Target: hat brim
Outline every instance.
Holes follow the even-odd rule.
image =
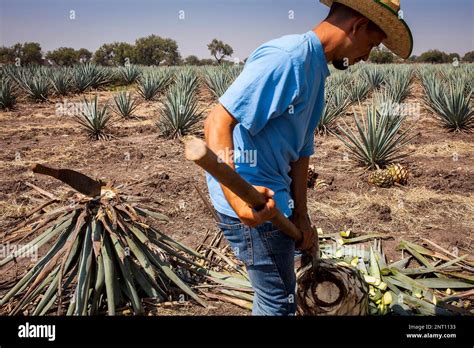
[[[346,0],[320,0],[320,2],[330,7],[335,1],[349,7],[362,14],[373,22],[383,30],[387,37],[382,43],[396,55],[404,59],[410,58],[413,48],[413,37],[410,29],[407,24],[399,15],[396,11],[378,0],[366,0],[362,1]]]

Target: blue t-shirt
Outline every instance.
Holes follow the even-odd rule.
[[[310,157],[314,152],[314,132],[322,113],[324,102],[324,83],[329,72],[323,48],[319,39],[313,31],[300,35],[289,35],[267,42],[255,50],[248,59],[243,71],[219,100],[222,105],[238,122],[233,132],[234,152],[234,159],[236,170],[241,176],[253,185],[268,187],[275,192],[274,198],[280,211],[287,216],[291,215],[294,204],[291,198],[290,183],[290,164],[302,157]],[[229,216],[238,217],[228,203],[218,182],[207,173],[207,182],[212,203],[218,212]]]

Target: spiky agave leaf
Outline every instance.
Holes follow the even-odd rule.
[[[198,84],[198,79],[197,75],[192,67],[185,67],[185,68],[178,71],[175,75],[175,85],[179,86],[180,88],[185,90],[187,94],[188,93],[194,96],[197,90]]]
[[[87,133],[90,138],[96,140],[106,140],[110,137],[106,132],[106,128],[111,118],[108,112],[108,106],[104,105],[101,109],[98,104],[98,99],[97,94],[94,99],[88,100],[84,97],[83,107],[80,113],[74,115],[75,120],[82,126]]]
[[[335,86],[349,86],[352,82],[354,75],[345,71],[337,71],[333,73],[328,77],[327,83],[333,84]]]
[[[385,88],[380,91],[374,92],[374,102],[377,109],[382,118],[386,117],[390,119],[387,123],[387,127],[392,127],[395,122],[401,121],[409,115],[401,103],[394,101],[389,91]]]
[[[83,92],[91,88],[97,88],[111,81],[112,77],[112,73],[108,69],[104,67],[98,66],[92,63],[86,63],[74,66],[72,73],[72,78],[74,86],[78,92]]]
[[[115,109],[112,110],[122,117],[128,119],[132,117],[134,112],[138,106],[137,100],[133,98],[132,93],[123,91],[118,94],[114,96]]]
[[[0,110],[8,110],[13,108],[16,103],[16,97],[14,93],[13,86],[11,82],[10,78],[5,76],[1,78],[0,83]]]
[[[122,80],[126,85],[129,85],[135,82],[140,77],[141,73],[141,71],[139,67],[135,65],[129,64],[126,65],[120,68],[119,72]]]
[[[369,84],[371,89],[376,89],[380,87],[384,81],[385,80],[385,76],[384,71],[380,68],[374,65],[367,65],[362,71],[363,73],[365,78]]]
[[[178,83],[179,79],[169,90],[164,101],[157,124],[163,135],[173,138],[185,135],[193,131],[194,127],[202,118],[202,112],[199,111],[198,102],[195,93],[195,89],[187,84]]]
[[[229,86],[230,86],[231,82],[223,67],[207,67],[203,74],[204,81],[208,87],[214,95],[214,96],[218,98],[223,95]]]
[[[52,87],[57,95],[65,96],[72,91],[73,82],[70,68],[59,68],[52,71],[49,78]]]
[[[326,88],[326,99],[322,114],[317,127],[317,130],[320,135],[327,135],[328,132],[332,132],[332,128],[334,124],[337,119],[345,110],[350,104],[350,100],[345,89],[341,86],[334,86],[328,85]]]
[[[380,114],[375,105],[371,106],[366,109],[365,117],[359,118],[356,111],[354,109],[354,118],[357,131],[356,135],[344,121],[345,127],[338,126],[343,135],[335,134],[344,144],[348,150],[355,158],[360,163],[369,168],[375,169],[379,166],[384,166],[409,155],[403,151],[404,147],[413,139],[414,135],[411,134],[411,128],[401,131],[403,119],[399,117],[396,122],[388,113]]]
[[[425,99],[426,104],[430,110],[432,110],[437,118],[441,121],[444,126],[453,132],[468,131],[474,127],[474,110],[471,106],[470,101],[472,94],[472,90],[466,95],[464,90],[466,86],[460,81],[450,81],[446,84],[440,83],[432,79],[426,81],[426,87],[427,93]]]
[[[348,88],[350,99],[352,103],[359,102],[363,101],[367,96],[371,89],[371,85],[370,84],[367,80],[365,76],[360,73],[358,73],[356,77],[353,80],[349,88]]]
[[[195,273],[208,272],[194,262],[194,258],[204,258],[200,254],[172,239],[146,223],[145,217],[152,218],[145,211],[152,212],[150,207],[145,208],[139,200],[127,201],[128,196],[119,192],[114,187],[106,186],[100,197],[90,198],[79,195],[57,203],[65,207],[63,214],[46,225],[46,231],[35,223],[37,219],[32,218],[25,224],[30,229],[25,229],[22,236],[26,233],[31,235],[40,234],[29,243],[28,248],[39,247],[42,240],[56,238],[55,242],[42,258],[20,279],[16,285],[0,299],[0,307],[12,316],[22,313],[26,310],[37,315],[52,313],[53,308],[57,308],[60,315],[65,309],[67,315],[95,315],[107,308],[109,315],[115,315],[117,307],[130,303],[135,314],[143,314],[142,298],[151,297],[158,301],[175,299],[181,294],[185,294],[203,306],[207,305],[191,288],[196,279],[184,278],[182,270],[186,268],[196,268]],[[44,217],[44,211],[38,209],[34,216]],[[0,267],[14,261],[12,257],[1,263]]]
[[[226,66],[227,70],[226,69],[226,74],[228,75],[230,83],[233,83],[236,79],[241,73],[243,69],[244,66],[239,64],[234,64],[230,66]]]
[[[14,75],[11,75],[16,81],[21,88],[22,88],[29,98],[35,101],[39,102],[47,100],[49,93],[49,81],[47,77],[47,72],[45,67],[39,67],[32,66],[30,67],[19,68],[11,72],[15,71]]]
[[[238,76],[242,70],[242,67],[238,66],[230,66],[223,65],[216,67],[206,67],[204,70],[202,75],[205,83],[214,95],[214,96],[218,98],[223,95],[228,88],[234,81]]]
[[[386,90],[393,102],[398,103],[402,103],[410,93],[410,85],[412,77],[411,71],[409,70],[398,68],[389,74],[386,80]]]
[[[162,70],[152,70],[144,73],[138,80],[138,86],[137,84],[138,93],[146,100],[153,100],[158,93],[168,86],[171,80],[171,75],[168,71]]]

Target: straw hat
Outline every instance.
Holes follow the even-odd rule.
[[[335,1],[355,10],[360,13],[380,27],[388,37],[382,43],[395,54],[405,59],[410,56],[413,48],[413,39],[412,34],[406,22],[400,17],[400,0],[320,0],[324,5],[331,6]]]

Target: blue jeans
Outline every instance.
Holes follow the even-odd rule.
[[[217,212],[221,221],[217,223],[237,257],[245,264],[254,292],[252,315],[294,315],[296,310],[296,277],[294,269],[295,244],[292,238],[287,236],[271,223],[267,222],[254,228],[246,226],[238,219]]]

